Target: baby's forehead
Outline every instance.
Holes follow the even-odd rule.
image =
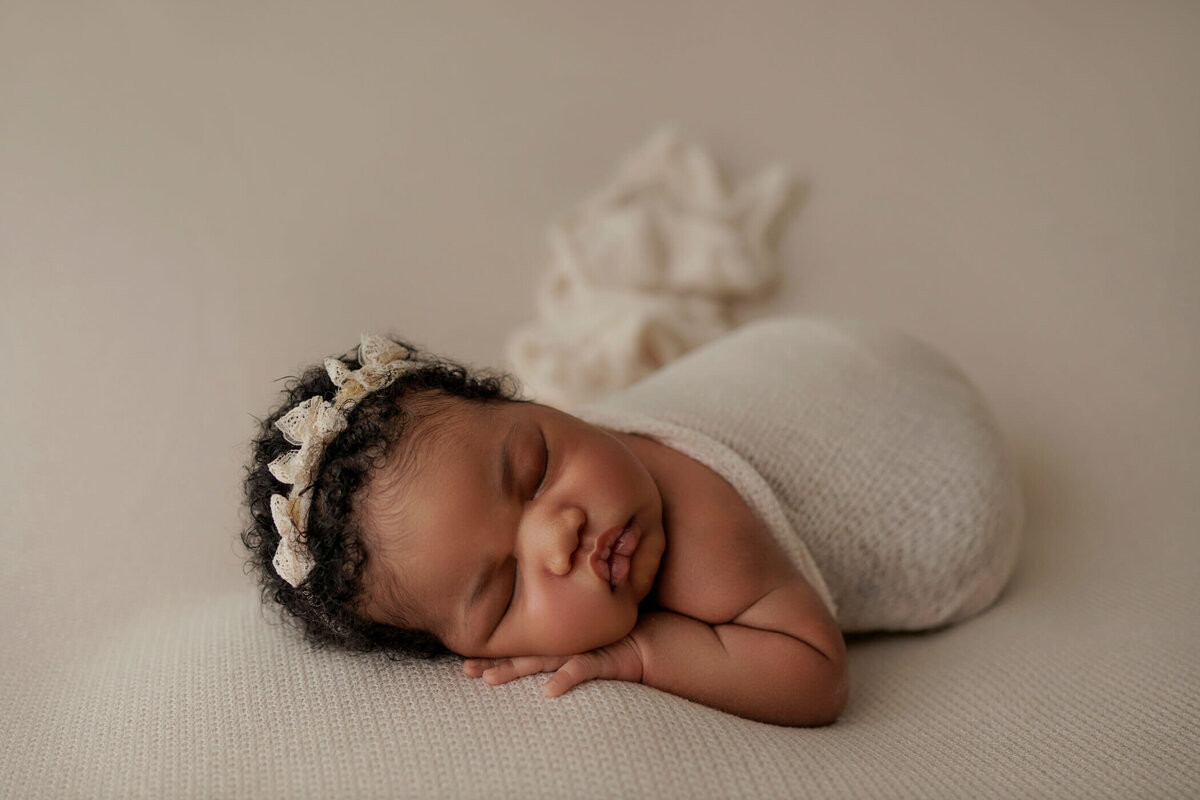
[[[475,401],[454,397],[436,397],[421,401],[406,410],[407,421],[399,437],[388,450],[385,456],[368,477],[364,508],[369,516],[381,506],[395,507],[419,477],[434,471],[448,460],[460,458],[464,446],[477,446],[508,423],[503,412],[521,404],[508,401]]]
[[[380,464],[369,478],[362,504],[363,543],[367,556],[367,599],[369,606],[386,610],[404,609],[400,616],[409,620],[421,619],[423,624],[434,624],[439,598],[415,596],[398,588],[408,585],[404,566],[412,548],[422,541],[421,520],[428,520],[430,508],[442,511],[458,507],[464,498],[452,494],[463,487],[449,488],[440,478],[469,453],[489,448],[513,423],[511,411],[520,411],[518,403],[494,401],[485,402],[448,398],[428,403],[409,417],[410,427],[402,433],[395,452],[389,453],[385,463]]]
[[[504,400],[492,401],[477,401],[458,398],[450,398],[416,422],[410,440],[405,445],[415,459],[427,461],[449,456],[453,458],[453,451],[464,446],[478,446],[490,437],[502,434],[529,404]]]

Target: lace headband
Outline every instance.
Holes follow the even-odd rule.
[[[325,359],[324,366],[338,390],[331,403],[316,395],[296,406],[275,423],[289,443],[300,448],[283,454],[269,464],[268,469],[277,480],[293,486],[289,495],[273,494],[270,505],[275,525],[281,539],[272,563],[278,574],[293,587],[298,586],[310,573],[315,563],[307,544],[307,526],[311,500],[311,490],[326,448],[347,425],[347,414],[360,399],[393,383],[398,376],[421,366],[413,351],[384,338],[362,334],[358,355],[360,369],[352,370],[341,359]]]

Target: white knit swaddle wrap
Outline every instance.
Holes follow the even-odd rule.
[[[910,338],[858,323],[790,318],[749,325],[682,358],[630,388],[572,412],[601,427],[650,436],[709,466],[728,480],[767,524],[793,561],[830,605],[844,631],[915,630],[953,622],[977,613],[994,601],[1014,568],[1023,516],[1017,479],[990,411],[968,380],[940,355]]]

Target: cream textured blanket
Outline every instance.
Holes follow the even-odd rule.
[[[610,429],[650,436],[704,463],[728,479],[767,524],[790,557],[828,603],[845,631],[914,630],[955,622],[992,604],[1011,574],[1017,554],[1023,512],[1017,479],[991,415],[970,382],[941,356],[913,339],[862,324],[796,318],[751,324],[675,362],[635,386],[599,402],[572,410],[584,419]]]
[[[507,359],[528,390],[541,402],[562,407],[589,401],[634,382],[694,348],[732,329],[732,311],[741,300],[761,296],[777,285],[780,271],[774,252],[776,236],[794,195],[792,179],[778,165],[727,188],[713,157],[704,148],[667,127],[625,157],[609,182],[560,218],[550,227],[548,269],[536,293],[537,319],[513,332],[507,344]]]

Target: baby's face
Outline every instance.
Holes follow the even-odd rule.
[[[370,485],[365,506],[372,560],[367,576],[368,614],[379,622],[395,618],[385,586],[392,580],[416,604],[415,622],[431,630],[453,651],[468,658],[577,654],[614,642],[633,630],[640,601],[651,591],[665,547],[661,495],[649,471],[627,446],[610,433],[557,410],[528,403],[481,404],[450,399],[447,412],[431,420],[418,438],[417,453],[407,465],[391,463]]]

